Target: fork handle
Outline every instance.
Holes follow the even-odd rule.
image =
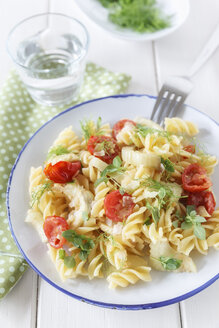
[[[196,74],[196,73],[201,67],[209,58],[213,53],[215,51],[219,44],[219,23],[216,28],[210,38],[193,64],[189,71],[187,75],[187,77],[191,78],[192,76]]]

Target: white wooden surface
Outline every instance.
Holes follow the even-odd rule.
[[[103,31],[83,15],[72,0],[40,0],[36,1],[22,0],[8,0],[0,2],[0,84],[1,86],[12,64],[7,56],[5,48],[5,41],[10,28],[18,21],[33,14],[45,12],[49,9],[53,12],[59,12],[74,16],[81,20],[88,28],[91,39],[91,45],[89,51],[88,60],[93,61],[111,70],[125,72],[132,76],[129,92],[157,94],[159,88],[168,75],[185,73],[193,61],[211,32],[219,21],[219,0],[192,0],[190,16],[186,22],[178,31],[164,39],[155,42],[143,43],[128,42],[116,39]],[[88,326],[92,328],[143,327],[148,326],[152,328],[176,328],[180,327],[187,328],[219,328],[219,323],[218,311],[219,307],[219,280],[207,289],[191,298],[178,304],[158,309],[134,312],[130,311],[115,311],[96,307],[81,303],[57,291],[37,276],[30,268],[12,291],[0,304],[0,327],[9,328],[32,328],[65,327],[84,328]],[[217,50],[212,58],[194,78],[194,88],[192,94],[188,97],[187,103],[200,109],[219,121],[219,99],[218,95],[219,81],[219,50]]]

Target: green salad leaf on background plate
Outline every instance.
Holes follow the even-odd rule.
[[[110,21],[119,26],[125,28],[129,28],[140,33],[145,32],[154,32],[171,26],[171,16],[165,15],[156,0],[98,0],[104,7],[108,8],[109,12],[109,17]]]

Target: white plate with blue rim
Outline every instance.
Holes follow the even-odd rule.
[[[105,279],[95,279],[90,281],[85,278],[79,278],[62,282],[47,252],[47,245],[42,242],[36,230],[29,224],[24,221],[29,205],[28,182],[29,171],[31,166],[40,166],[44,162],[48,149],[60,131],[72,124],[76,133],[80,134],[80,120],[88,117],[96,120],[100,115],[104,122],[114,123],[123,118],[128,118],[132,119],[137,116],[149,118],[155,102],[155,97],[144,95],[118,95],[89,101],[75,106],[66,110],[53,118],[42,126],[27,142],[19,154],[11,173],[8,184],[7,197],[7,205],[10,228],[18,248],[29,264],[40,276],[57,289],[76,299],[92,304],[108,308],[113,308],[125,310],[135,310],[155,308],[179,302],[203,290],[219,278],[219,252],[211,248],[207,256],[192,255],[197,267],[197,273],[178,273],[151,271],[152,281],[147,283],[139,282],[126,288],[119,288],[115,290],[109,289]],[[217,143],[219,132],[219,124],[203,113],[186,105],[181,111],[178,116],[196,123],[200,130],[200,139],[206,146],[210,154],[215,154],[219,159],[219,149]],[[213,183],[219,180],[219,167],[216,168],[212,178],[215,196],[219,201],[219,184]]]
[[[79,8],[95,23],[109,33],[116,37],[132,41],[148,41],[158,39],[166,36],[170,34],[179,28],[185,21],[189,14],[190,8],[189,0],[158,0],[156,1],[164,16],[170,16],[170,26],[157,31],[152,33],[144,32],[140,33],[132,30],[128,28],[122,28],[118,26],[111,22],[108,16],[109,14],[109,10],[103,7],[101,3],[97,0],[75,0]]]

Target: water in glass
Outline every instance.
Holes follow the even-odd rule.
[[[77,93],[82,83],[84,66],[84,61],[80,59],[84,57],[84,52],[86,51],[80,41],[74,34],[67,34],[59,35],[54,41],[50,36],[49,40],[47,37],[39,38],[39,34],[23,41],[19,45],[17,51],[17,57],[19,60],[27,69],[20,71],[21,77],[33,99],[41,103],[51,105],[58,105],[63,103],[63,98],[65,103],[69,103]],[[52,47],[52,43],[54,43],[54,47]]]

